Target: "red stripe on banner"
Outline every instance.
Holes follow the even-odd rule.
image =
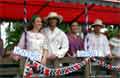
[[[112,64],[109,64],[108,66],[108,70],[109,68],[111,71],[112,67]]]
[[[33,66],[35,69],[39,69],[39,63],[35,62],[33,65]]]
[[[118,67],[118,71],[120,71],[120,67]]]
[[[76,69],[74,70],[79,70],[80,68],[80,66],[77,62],[73,67]]]
[[[44,74],[47,76],[51,75],[50,74],[50,69],[46,68],[45,67]]]
[[[29,75],[31,77],[33,74],[33,72],[31,68]]]
[[[70,69],[68,68],[65,69],[65,74],[69,74],[70,73]]]
[[[26,64],[26,66],[30,66],[30,64]]]
[[[26,78],[30,78],[32,75],[32,73],[29,73],[26,77]]]

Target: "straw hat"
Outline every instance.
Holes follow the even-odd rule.
[[[104,27],[106,25],[104,25],[102,20],[100,19],[96,19],[92,25],[92,27],[99,26]]]
[[[50,12],[46,18],[45,16],[45,20],[47,23],[48,19],[52,18],[56,18],[59,19],[59,23],[61,23],[63,21],[63,17],[55,12]]]

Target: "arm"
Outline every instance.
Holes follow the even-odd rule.
[[[48,55],[48,44],[47,40],[44,40],[43,49],[43,56],[41,62],[42,64],[46,64],[47,59]]]
[[[24,35],[25,37],[24,32],[21,36],[21,37],[17,46],[21,47],[19,48],[24,48],[24,37],[25,39]],[[14,60],[18,61],[20,58],[20,56],[12,53],[11,56]]]
[[[119,47],[119,43],[118,45],[119,42],[114,38],[110,39],[110,42],[109,42],[112,47]]]
[[[17,46],[21,48],[24,48],[25,42],[24,44],[25,40],[25,36],[24,32],[21,36],[21,37]]]
[[[112,40],[111,38],[109,42],[110,46],[110,49],[112,53],[111,52],[112,56],[116,56],[116,55],[113,50],[113,53],[112,50],[113,49],[116,47],[117,47],[115,41],[115,39],[113,37]]]
[[[41,62],[41,63],[45,65],[47,61],[48,51],[47,49],[43,49],[43,56]]]
[[[110,39],[109,43],[110,49],[111,51],[114,47],[113,42],[113,39]]]
[[[106,56],[110,56],[111,58],[112,55],[110,49],[109,42],[106,36],[104,39],[104,52],[107,52],[105,54]]]
[[[61,47],[57,52],[57,57],[59,58],[63,58],[67,52],[69,48],[69,44],[67,36],[64,34],[63,35],[61,39]]]

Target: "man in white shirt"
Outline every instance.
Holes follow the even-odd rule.
[[[89,32],[85,38],[85,44],[84,42],[85,47],[85,50],[94,50],[98,52],[98,56],[101,57],[111,56],[111,50],[110,52],[109,42],[106,36],[101,33],[100,30],[104,25],[103,26],[102,20],[98,19],[94,22],[95,23],[91,25],[94,27],[94,32],[90,33]]]
[[[69,48],[68,38],[67,37],[64,32],[57,27],[60,22],[62,21],[62,17],[55,12],[51,12],[46,18],[47,19],[45,19],[48,25],[49,26],[43,29],[43,33],[44,33],[48,40],[48,48],[49,54],[48,58],[51,59],[55,59],[56,57],[59,58],[63,58],[68,50]]]

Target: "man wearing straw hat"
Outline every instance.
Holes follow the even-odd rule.
[[[63,20],[62,16],[59,15],[55,12],[50,12],[46,18],[45,19],[46,22],[48,27],[47,27],[43,29],[43,33],[45,34],[48,39],[48,49],[49,53],[48,58],[51,59],[59,58],[63,58],[68,50],[69,46],[68,39],[64,32],[57,27],[62,21]]]
[[[107,37],[100,32],[101,28],[104,27],[102,20],[98,19],[96,19],[93,25],[92,23],[93,28],[94,26],[94,31],[91,33],[87,34],[87,36],[85,38],[85,45],[84,43],[85,47],[85,50],[96,50],[98,52],[98,56],[103,57],[110,56],[111,58],[111,53],[108,40]]]
[[[101,60],[103,60],[108,63],[110,62],[108,58],[111,58],[112,54],[111,56],[110,46],[109,48],[109,42],[107,38],[104,34],[101,33],[101,28],[105,27],[104,26],[103,22],[101,21],[103,20],[97,19],[94,21],[94,25],[93,23],[92,25],[94,29],[93,32],[87,34],[86,38],[85,36],[85,40],[84,47],[85,45],[85,50],[93,51],[97,51],[97,56],[100,57]],[[98,74],[100,72],[101,68],[99,67],[95,68],[97,69],[96,73]],[[106,70],[106,73],[108,74],[112,73],[110,71]],[[108,59],[105,58],[106,56],[107,58]]]

